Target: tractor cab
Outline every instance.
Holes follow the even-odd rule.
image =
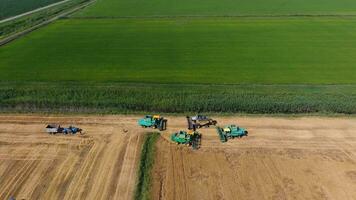
[[[238,126],[234,125],[228,125],[230,126],[226,126],[224,129],[225,132],[230,133],[234,132],[238,132],[240,129]]]
[[[162,117],[159,115],[154,115],[151,117],[155,120],[160,119]]]

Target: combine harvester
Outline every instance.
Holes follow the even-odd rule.
[[[82,133],[82,129],[76,127],[70,126],[68,128],[62,127],[59,125],[51,125],[51,124],[46,126],[46,132],[50,134],[58,134],[56,133],[71,134]]]
[[[188,129],[190,130],[194,130],[194,131],[199,128],[206,127],[210,127],[208,126],[214,125],[214,127],[217,123],[217,121],[210,118],[206,116],[202,115],[197,115],[192,117],[188,116],[186,117],[187,119],[188,125]]]
[[[185,132],[187,131],[180,131],[176,133],[173,133],[171,136],[171,140],[176,143],[179,144],[185,144],[191,146],[192,146],[192,148],[196,150],[197,149],[200,147],[201,141],[201,134],[195,131]]]
[[[149,127],[157,129],[161,131],[166,130],[167,126],[167,119],[165,119],[162,117],[158,115],[146,115],[144,118],[140,119],[139,118],[138,124],[143,127],[145,128]]]
[[[219,136],[221,142],[223,142],[223,143],[228,141],[228,139],[237,137],[241,137],[246,136],[248,135],[248,131],[246,129],[239,127],[236,125],[229,125],[224,128],[217,127],[217,132]]]

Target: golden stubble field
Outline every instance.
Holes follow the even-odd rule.
[[[143,139],[140,127],[134,126],[135,120],[128,117],[121,118],[108,116],[104,117],[50,117],[28,116],[0,116],[0,199],[7,199],[11,196],[21,199],[114,199],[132,199],[136,181],[137,165],[139,159],[140,149]],[[85,135],[50,135],[44,132],[44,128],[47,123],[59,123],[65,125],[74,124],[84,129]]]
[[[202,129],[203,136],[201,149],[197,151],[170,143],[163,139],[158,142],[157,147],[156,164],[153,173],[154,181],[152,199],[175,199],[184,200],[193,199],[216,200],[222,199],[237,200],[290,199],[311,200],[332,199],[341,200],[356,199],[356,120],[344,118],[318,118],[314,117],[298,118],[241,117],[237,118],[226,117],[217,119],[220,124],[238,123],[249,130],[249,136],[239,139],[230,140],[222,145],[219,140],[214,128]],[[176,119],[170,121],[170,129],[177,129],[184,126]],[[164,138],[168,139],[167,133]]]
[[[249,130],[249,136],[241,139],[231,140],[224,144],[220,143],[214,128],[200,129],[203,136],[201,149],[194,151],[185,146],[178,146],[169,142],[169,135],[174,131],[186,128],[186,117],[168,116],[168,130],[162,133],[162,138],[157,142],[156,163],[153,170],[152,199],[327,199],[356,199],[356,118],[326,118],[314,117],[292,118],[258,117],[217,117],[219,124],[237,123]],[[112,116],[50,116],[28,115],[0,115],[0,199],[7,199],[11,196],[22,199],[133,199],[139,155],[144,133],[152,130],[138,127],[136,120],[142,116],[128,116],[124,115]],[[85,135],[49,135],[44,132],[44,128],[47,123],[59,123],[65,125],[76,125],[84,129]]]

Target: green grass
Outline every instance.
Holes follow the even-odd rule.
[[[76,14],[74,18],[60,20],[48,26],[0,48],[0,112],[46,112],[127,113],[138,112],[193,113],[200,112],[223,113],[334,113],[356,114],[356,22],[356,17],[341,17],[356,14],[356,1],[346,0],[266,0],[220,0],[142,1],[132,0],[99,0],[95,4]],[[22,27],[22,23],[15,26],[4,25],[0,27],[0,35]],[[241,16],[249,15],[251,17],[223,17],[222,16]],[[304,16],[293,17],[293,15],[315,15],[314,17]],[[135,16],[129,19],[114,17],[129,17]],[[321,17],[316,15],[330,15]]]
[[[145,136],[145,138],[144,143],[142,148],[140,161],[138,175],[138,179],[134,199],[137,200],[149,200],[150,198],[151,176],[151,170],[153,166],[154,162],[155,154],[155,145],[157,140],[159,139],[160,135],[159,133],[150,133]]]
[[[0,82],[0,112],[16,112],[81,113],[103,113],[109,114],[142,112],[149,113],[193,113],[200,112],[223,113],[263,113],[267,114],[288,113],[335,113],[356,114],[356,85],[249,85],[206,85],[172,84],[104,83],[90,82],[81,83],[75,82],[31,82]]]
[[[75,7],[88,1],[89,0],[71,0],[71,1],[43,10],[34,13],[30,15],[28,15],[3,23],[0,24],[0,39],[4,38],[15,33],[20,32],[34,26],[46,21],[54,17]]]
[[[0,20],[6,18],[20,14],[48,5],[54,3],[58,2],[63,0],[0,0]]]
[[[352,0],[153,0],[149,1],[145,0],[98,0],[96,4],[89,8],[80,12],[75,16],[84,17],[111,17],[134,16],[197,16],[205,15],[209,16],[244,15],[282,15],[305,14],[309,15],[332,14],[356,14],[356,1]]]
[[[354,54],[356,50],[356,24],[354,20],[329,18],[312,20],[301,18],[295,19],[188,19],[170,20],[166,19],[116,20],[63,20],[35,32],[6,46],[0,48],[0,79],[4,81],[76,81],[170,83],[243,84],[356,84],[356,58]]]

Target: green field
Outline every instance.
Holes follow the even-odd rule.
[[[318,15],[341,14],[356,14],[356,1],[352,0],[153,0],[149,1],[143,0],[98,0],[98,2],[93,6],[80,12],[75,16],[86,17],[111,17],[134,16],[213,16],[259,15]]]
[[[53,3],[55,3],[63,0],[0,0],[0,20],[9,17],[24,13]]]
[[[35,32],[0,49],[0,79],[8,81],[77,81],[175,83],[255,84],[351,84],[356,83],[356,58],[354,54],[356,50],[356,24],[353,20],[331,19],[317,19],[311,20],[300,18],[296,19],[199,19],[174,20],[158,19],[127,20],[123,19],[113,20],[62,20],[45,28]]]
[[[204,1],[195,0],[189,1],[156,0],[152,1],[98,0],[95,4],[68,18],[60,20],[0,48],[0,112],[76,112],[109,113],[152,112],[183,113],[207,112],[222,113],[335,113],[356,114],[356,16],[345,16],[356,14],[356,2],[347,0],[334,1],[330,0],[296,0],[244,1],[240,0]]]

